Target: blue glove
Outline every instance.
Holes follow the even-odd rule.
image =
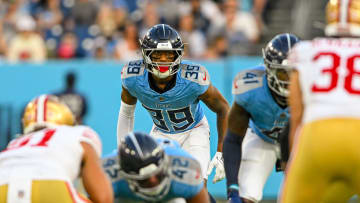
[[[231,189],[229,189],[228,192],[228,203],[243,203],[239,195],[237,190]]]

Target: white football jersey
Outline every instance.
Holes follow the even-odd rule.
[[[297,44],[293,48],[289,57],[289,62],[298,70],[300,85],[303,97],[304,110],[303,121],[305,123],[316,120],[330,118],[360,118],[360,39],[350,38],[318,38],[311,41],[304,41]]]
[[[102,148],[100,139],[96,132],[90,128],[85,126],[60,126],[55,128],[49,128],[27,134],[11,141],[5,150],[0,153],[0,185],[5,184],[10,181],[11,177],[22,176],[28,177],[32,179],[40,180],[44,179],[49,180],[58,180],[73,181],[78,177],[80,170],[83,153],[83,149],[80,143],[83,142],[90,144],[94,148],[100,158]]]

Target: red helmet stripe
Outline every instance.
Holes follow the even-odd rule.
[[[34,102],[35,108],[36,106],[35,113],[35,120],[37,123],[38,119],[37,121],[38,108],[38,104],[37,106],[38,102],[38,97]]]
[[[39,96],[37,104],[37,122],[42,122],[46,121],[46,105],[48,98],[48,96],[46,95],[43,95]]]

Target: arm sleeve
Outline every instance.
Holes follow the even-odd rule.
[[[238,136],[228,131],[226,136],[225,137],[223,147],[223,152],[224,164],[225,172],[227,183],[227,187],[228,189],[233,186],[238,185],[238,173],[239,171],[242,154],[241,155],[242,150],[241,147],[243,139],[243,136]]]
[[[121,104],[118,117],[117,130],[117,142],[118,146],[120,143],[120,139],[126,136],[126,134],[132,131],[133,131],[134,125],[134,113],[136,105],[137,104],[131,105],[127,104],[122,101],[121,100]]]

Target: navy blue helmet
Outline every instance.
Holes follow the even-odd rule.
[[[287,58],[289,53],[291,49],[299,40],[297,36],[287,33],[283,33],[285,34],[280,34],[275,36],[266,46],[263,50],[263,54],[264,62],[266,67],[266,71],[268,83],[269,88],[275,93],[279,96],[284,98],[285,100],[289,93],[288,89],[289,83],[289,74],[292,69],[289,65]]]
[[[157,24],[150,28],[147,32],[144,37],[140,42],[144,63],[149,72],[150,72],[157,77],[161,78],[165,78],[178,72],[181,61],[184,54],[184,44],[180,36],[177,31],[168,25],[164,24]],[[152,54],[158,51],[163,51],[172,52],[174,55],[174,60],[171,62],[155,62],[152,58]]]
[[[168,173],[168,158],[163,149],[156,141],[156,140],[149,135],[141,132],[131,132],[120,141],[119,150],[119,156],[120,174],[128,181],[130,189],[138,195],[149,201],[153,201],[160,198],[166,194],[170,187],[170,179]],[[148,180],[151,178],[156,178],[156,184]]]

